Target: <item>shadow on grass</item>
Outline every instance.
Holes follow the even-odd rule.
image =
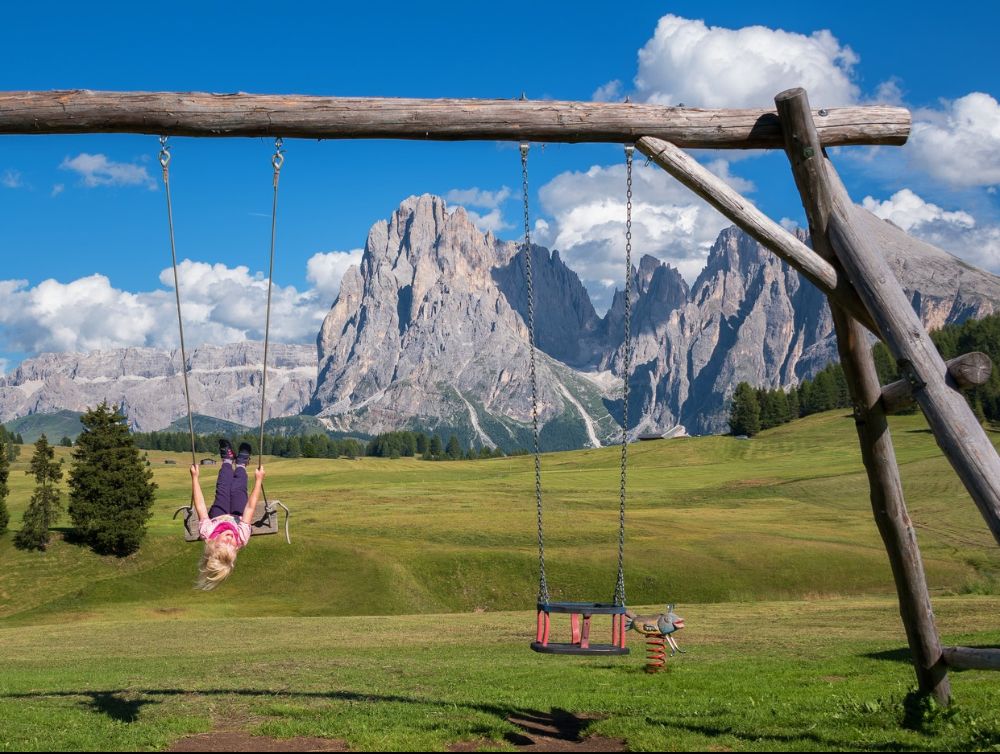
[[[591,725],[601,718],[554,708],[548,712],[509,705],[427,699],[393,694],[369,694],[344,690],[306,691],[225,688],[189,690],[167,689],[42,692],[0,695],[0,699],[35,700],[58,698],[87,697],[91,701],[86,705],[96,712],[127,723],[135,723],[142,708],[147,705],[163,703],[157,698],[193,696],[243,697],[248,699],[261,698],[272,702],[281,699],[295,699],[358,703],[394,703],[450,709],[461,708],[493,716],[517,729],[503,735],[506,742],[515,746],[529,746],[537,743],[539,738],[575,744],[584,740]],[[743,741],[786,743],[801,741],[811,742],[825,749],[856,749],[858,741],[849,737],[842,738],[820,735],[809,730],[796,730],[785,733],[764,733],[759,730],[741,730],[735,727],[688,723],[676,720],[645,717],[646,724],[669,730],[684,731],[712,738],[731,736]],[[901,750],[902,742],[866,743],[865,750],[882,751]],[[938,750],[930,743],[928,750]]]
[[[877,652],[866,653],[861,656],[874,660],[912,664],[912,655],[909,648],[896,648],[898,649],[885,650]]]
[[[163,703],[156,697],[207,696],[232,696],[250,698],[265,698],[271,701],[278,698],[316,699],[331,701],[378,703],[396,703],[451,708],[460,707],[498,717],[520,729],[522,733],[509,732],[505,737],[509,743],[520,746],[529,745],[534,742],[531,736],[547,738],[568,742],[582,742],[589,726],[599,718],[576,715],[564,709],[552,708],[550,712],[512,706],[431,700],[398,695],[379,695],[345,691],[315,692],[298,692],[251,689],[211,689],[205,690],[159,689],[131,690],[41,692],[0,695],[0,699],[25,700],[84,697],[87,701],[82,703],[86,708],[120,722],[136,723],[143,706]]]

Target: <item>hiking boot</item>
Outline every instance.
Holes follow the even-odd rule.
[[[223,438],[219,440],[220,456],[223,461],[234,461],[235,455],[232,446],[229,440]]]
[[[239,451],[236,457],[236,465],[245,467],[248,465],[251,455],[251,448],[250,444],[244,442],[239,445]]]

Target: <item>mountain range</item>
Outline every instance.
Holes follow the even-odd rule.
[[[458,435],[464,444],[510,449],[530,446],[532,413],[524,248],[477,229],[463,208],[450,209],[440,197],[424,195],[407,198],[387,220],[379,220],[369,231],[361,264],[346,271],[338,296],[313,346],[276,345],[268,376],[269,418],[309,413],[331,431],[364,435],[404,428]],[[696,434],[727,430],[727,402],[740,380],[764,387],[789,386],[815,373],[837,356],[825,298],[797,273],[740,230],[730,227],[719,235],[698,278],[689,286],[676,269],[647,254],[633,271],[632,331],[634,351],[629,410],[631,434],[662,433],[681,425]],[[624,294],[618,290],[607,313],[599,317],[581,281],[557,252],[532,245],[539,411],[543,448],[554,449],[601,445],[620,439],[621,394],[624,357]],[[27,360],[0,381],[0,421],[66,409],[78,411],[103,399],[124,405],[134,426],[145,431],[165,428],[185,412],[178,354],[145,347],[83,354],[46,354]],[[889,223],[866,213],[864,230],[878,242],[925,324],[933,328],[1000,310],[1000,279],[927,244],[916,242]],[[250,426],[259,419],[260,343],[200,347],[188,356],[193,405],[198,413]]]

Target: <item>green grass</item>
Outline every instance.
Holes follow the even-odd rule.
[[[642,675],[640,658],[592,663],[535,656],[525,649],[534,622],[530,609],[537,589],[532,459],[528,457],[475,461],[268,459],[268,491],[294,508],[292,547],[275,537],[253,540],[229,581],[211,595],[193,591],[199,546],[185,544],[170,514],[190,496],[184,455],[150,451],[160,491],[148,538],[140,554],[122,560],[98,557],[57,537],[46,553],[21,553],[0,539],[0,748],[160,748],[178,736],[232,720],[259,733],[340,737],[359,749],[441,748],[459,739],[501,741],[514,730],[505,719],[511,712],[565,710],[602,716],[587,732],[624,737],[631,748],[833,749],[987,749],[1000,746],[1000,676],[974,672],[952,674],[958,710],[929,715],[923,733],[900,727],[913,672],[899,652],[905,646],[884,551],[873,524],[853,423],[843,412],[830,412],[769,431],[751,441],[704,437],[632,445],[625,579],[630,603],[653,605],[675,600],[689,623],[680,641],[691,650],[664,676]],[[984,645],[1000,643],[1000,552],[919,416],[895,417],[892,424],[907,497],[946,642]],[[619,449],[604,448],[543,457],[548,576],[556,598],[608,599],[614,587]],[[27,448],[12,469],[9,505],[15,529],[30,495]],[[228,650],[246,637],[254,645],[252,667]],[[212,649],[206,637],[227,635],[227,651]],[[215,473],[205,468],[203,486],[210,493]]]
[[[669,671],[651,677],[642,672],[641,646],[628,658],[595,661],[535,655],[526,647],[535,617],[530,613],[497,613],[367,619],[329,618],[180,619],[168,612],[153,620],[0,629],[0,749],[116,750],[161,748],[185,734],[235,727],[275,737],[317,736],[341,739],[359,750],[441,750],[458,741],[493,742],[490,748],[511,748],[507,740],[520,732],[507,717],[567,710],[596,719],[585,733],[623,738],[632,750],[995,750],[1000,744],[1000,689],[995,675],[972,671],[951,674],[957,705],[946,711],[932,711],[904,726],[912,670],[904,659],[896,610],[891,600],[854,598],[822,601],[688,606],[683,612],[689,625],[679,637],[686,654],[669,660]],[[996,596],[940,599],[937,612],[947,640],[977,643],[1000,641],[995,619],[1000,603]]]

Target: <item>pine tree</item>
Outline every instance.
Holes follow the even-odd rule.
[[[56,521],[60,512],[61,496],[57,483],[63,478],[62,463],[54,461],[54,450],[43,434],[35,444],[35,451],[26,474],[35,476],[37,485],[24,515],[22,527],[15,536],[14,543],[20,549],[46,550],[50,538],[49,529]]]
[[[69,512],[78,538],[100,554],[112,554],[122,557],[136,552],[146,534],[146,524],[152,514],[156,485],[148,461],[141,456],[128,429],[126,417],[116,408],[104,403],[80,417],[85,431],[77,438],[69,480],[70,494]]]
[[[447,457],[452,460],[457,460],[462,458],[463,454],[457,436],[453,433],[449,438],[445,451]]]
[[[6,506],[6,499],[9,492],[8,482],[9,478],[10,461],[8,457],[7,448],[7,442],[4,438],[0,437],[0,535],[4,534],[7,530],[9,523],[9,513]]]
[[[730,418],[731,434],[752,436],[760,432],[760,407],[755,390],[747,382],[741,382],[737,387],[733,397]]]
[[[444,449],[441,438],[436,434],[431,437],[429,448],[430,454],[432,458],[437,459],[443,455]]]

